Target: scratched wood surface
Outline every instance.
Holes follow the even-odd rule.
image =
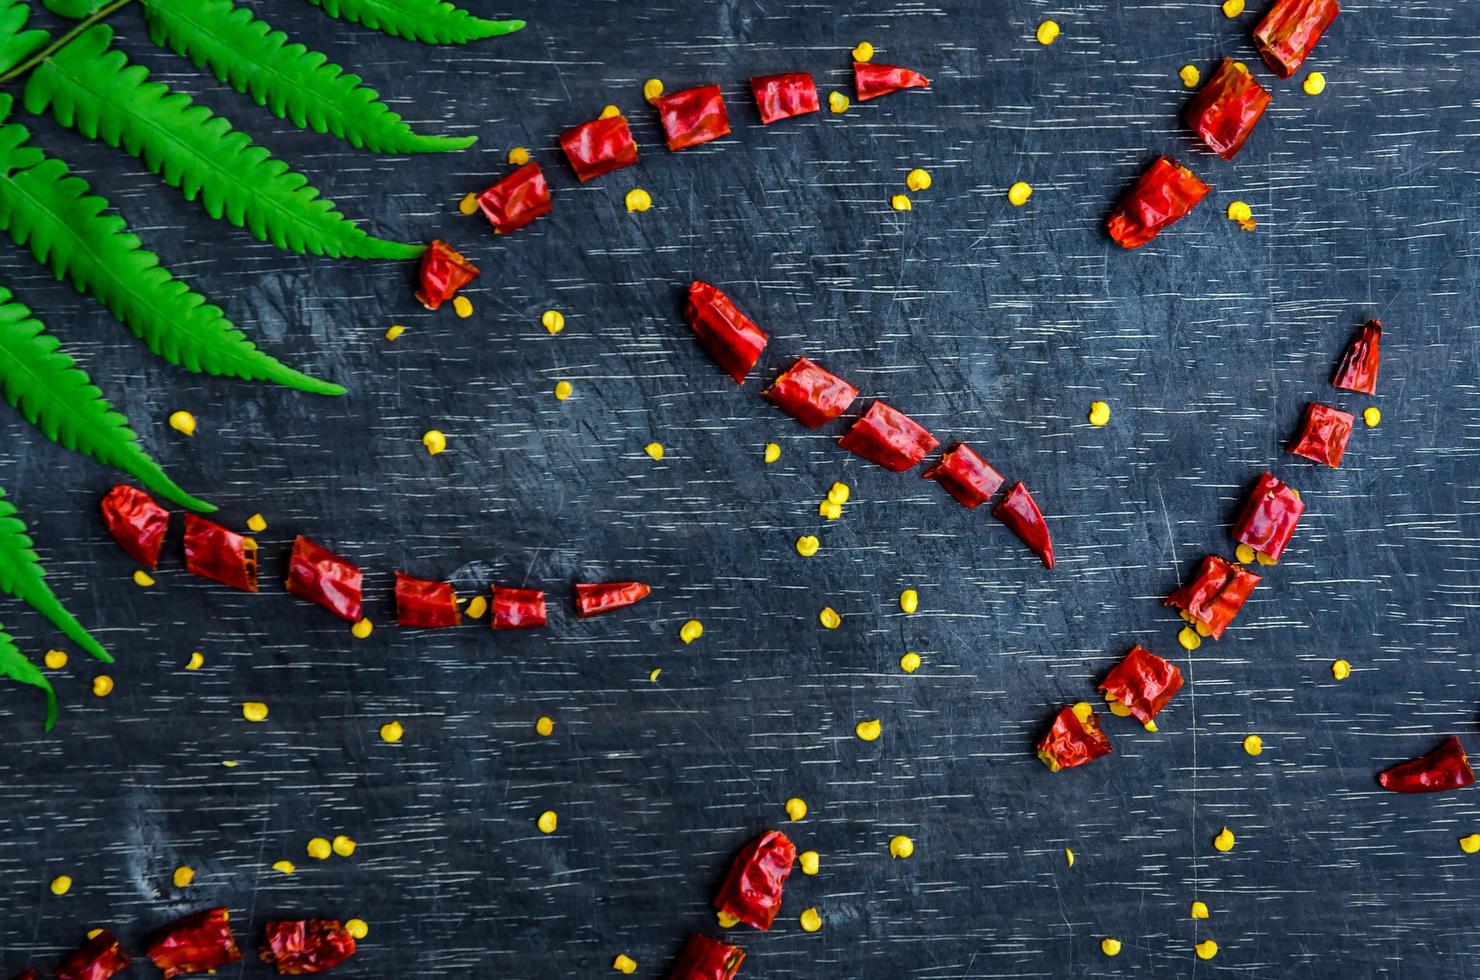
[[[180,912],[225,903],[253,949],[264,920],[286,913],[365,918],[373,931],[342,977],[602,977],[621,951],[657,978],[689,930],[716,931],[708,903],[734,849],[770,825],[821,853],[822,874],[792,877],[776,929],[736,932],[750,977],[1473,977],[1480,974],[1479,864],[1455,840],[1480,828],[1480,791],[1405,798],[1380,791],[1373,773],[1455,732],[1475,748],[1480,624],[1480,312],[1476,289],[1480,7],[1461,2],[1352,0],[1309,63],[1331,79],[1318,99],[1258,68],[1275,104],[1236,163],[1201,153],[1178,123],[1181,65],[1255,58],[1247,39],[1258,10],[1229,22],[1212,1],[775,3],[576,2],[470,7],[531,21],[523,34],[462,49],[424,48],[338,22],[295,0],[263,1],[258,12],[359,72],[423,130],[480,135],[472,151],[412,159],[376,157],[286,126],[148,41],[134,9],[114,18],[131,55],[231,118],[389,238],[449,238],[482,266],[470,319],[422,311],[411,298],[412,266],[289,256],[206,219],[131,159],[35,119],[32,129],[112,199],[148,244],[274,354],[353,389],[337,401],[193,376],[154,361],[118,324],[5,243],[2,280],[50,323],[184,485],[218,502],[229,525],[263,512],[264,581],[279,580],[293,534],[306,533],[365,566],[376,633],[358,642],[339,621],[270,587],[249,597],[185,575],[173,545],[154,589],[139,590],[95,511],[115,473],[45,442],[11,412],[1,415],[0,478],[31,523],[56,590],[117,654],[115,694],[96,700],[82,654],[55,677],[65,711],[54,735],[41,735],[39,699],[12,684],[0,688],[0,972],[48,966],[90,927],[108,924],[129,944]],[[756,397],[766,378],[804,352],[1029,484],[1051,521],[1059,567],[1047,573],[986,510],[968,513],[915,473],[895,476],[835,448],[839,426],[806,432]],[[1206,552],[1231,553],[1228,527],[1246,486],[1267,467],[1300,488],[1310,505],[1295,541],[1223,641],[1186,654],[1160,601]],[[1190,681],[1150,734],[1108,718],[1115,755],[1082,770],[1049,775],[1030,749],[1054,709],[1076,699],[1136,640],[1179,662]],[[548,631],[399,631],[387,595],[396,568],[477,591],[491,581],[548,588],[560,602]],[[802,68],[848,92],[849,47],[861,39],[933,78],[931,89],[762,129],[744,86],[749,75]],[[1190,218],[1138,253],[1122,253],[1099,230],[1111,202],[1154,152],[1173,152],[1217,188]],[[739,389],[699,352],[679,318],[681,289],[695,276],[723,285],[773,336],[759,371]],[[556,213],[508,238],[456,210],[519,143],[534,149],[555,183]],[[651,77],[723,86],[736,132],[704,148],[669,155],[638,90]],[[643,162],[582,188],[558,157],[554,135],[610,102],[633,117]],[[1285,456],[1282,447],[1307,400],[1383,411],[1381,428],[1357,431],[1339,472]],[[1355,325],[1376,314],[1388,326],[1377,399],[1332,390],[1330,368]],[[563,597],[572,579],[646,579],[655,595],[638,609],[579,623]],[[17,602],[3,602],[0,617],[37,656],[60,637]],[[307,838],[341,832],[360,841],[353,859],[308,860]],[[908,214],[887,207],[914,165],[935,176]],[[838,478],[854,489],[841,521],[820,522],[816,502]],[[1248,201],[1260,226],[1248,235],[1222,216],[1231,200]],[[418,440],[432,426],[449,434],[449,452],[429,458]],[[200,418],[193,440],[163,424],[175,408]],[[550,338],[537,321],[547,307],[565,311],[567,330]],[[621,197],[640,184],[655,207],[629,216]],[[1046,15],[1064,27],[1052,48],[1031,40]],[[894,833],[917,840],[911,861],[887,856]],[[1021,210],[1003,197],[1018,178],[1036,189]],[[244,699],[271,705],[266,724],[241,719]],[[806,821],[784,825],[783,800],[807,800]],[[1103,430],[1084,419],[1096,398],[1115,411]],[[853,724],[877,716],[884,736],[861,743]],[[200,874],[184,893],[168,881],[182,863]],[[706,633],[686,648],[676,632],[692,616]],[[376,737],[392,717],[408,731],[398,746]],[[812,560],[791,547],[803,532],[823,540]],[[812,905],[826,925],[806,935],[796,917]],[[1231,854],[1210,847],[1224,824],[1239,836]],[[903,587],[922,595],[916,616],[898,612]],[[1200,963],[1191,947],[1211,936],[1222,952]],[[844,614],[836,632],[817,625],[824,604]],[[895,666],[907,649],[924,658],[913,677]],[[545,808],[560,814],[553,836],[533,826]],[[77,882],[63,899],[46,887],[61,872]],[[1350,681],[1330,677],[1337,656],[1355,664]],[[1254,760],[1239,745],[1252,732],[1267,746]],[[251,960],[224,976],[266,976]]]

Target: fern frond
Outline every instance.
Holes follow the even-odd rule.
[[[405,259],[419,256],[421,247],[374,238],[342,215],[301,176],[212,111],[150,79],[145,67],[129,64],[123,53],[109,47],[112,31],[98,23],[37,67],[26,81],[24,101],[27,110],[38,114],[49,110],[60,123],[140,158],[149,168],[191,200],[199,198],[206,211],[282,248],[321,255],[377,259]]]
[[[459,44],[509,34],[526,26],[523,20],[493,21],[479,18],[445,0],[308,0],[332,16],[358,23],[394,36],[430,44]]]
[[[145,250],[120,217],[103,214],[109,202],[92,194],[86,181],[68,174],[66,165],[29,144],[27,130],[17,123],[0,125],[0,228],[52,270],[55,276],[100,301],[156,354],[188,370],[251,380],[269,381],[312,393],[342,395],[344,388],[295,371],[258,349],[214,307],[159,265],[157,256]],[[0,124],[6,118],[12,102],[8,96],[0,95]]]
[[[45,694],[47,701],[47,710],[44,730],[50,731],[54,727],[58,712],[56,696],[50,683],[37,667],[21,652],[10,635],[4,631],[3,624],[0,624],[0,676],[41,689]]]
[[[168,47],[214,73],[221,80],[294,125],[333,135],[357,147],[384,153],[444,152],[465,148],[476,141],[476,136],[458,137],[428,136],[416,133],[358,77],[329,62],[325,54],[305,48],[230,0],[144,0],[145,15],[153,43]]]
[[[25,0],[0,0],[0,73],[6,72],[34,54],[50,40],[49,33],[40,29],[24,30],[31,10]]]
[[[192,496],[179,487],[139,445],[126,417],[114,410],[84,372],[22,304],[14,300],[9,290],[0,286],[0,394],[51,440],[129,473],[154,490],[181,506],[209,513],[217,508]]]
[[[45,574],[35,553],[26,526],[0,487],[0,590],[26,602],[49,620],[73,641],[97,659],[111,663],[113,659],[107,652],[62,605],[45,581]]]

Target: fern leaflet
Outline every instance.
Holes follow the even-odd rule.
[[[459,44],[509,34],[526,26],[523,20],[493,21],[479,18],[445,0],[307,0],[332,16],[348,20],[391,35],[430,44]]]
[[[62,605],[45,581],[44,572],[34,551],[26,526],[0,487],[0,590],[25,601],[49,620],[73,641],[97,659],[111,663],[113,659],[105,650]]]
[[[24,0],[0,0],[0,73],[8,71],[37,52],[51,38],[47,31],[40,30],[23,30],[29,18],[30,8]]]
[[[21,652],[10,635],[4,631],[4,627],[0,624],[0,676],[41,689],[45,694],[47,701],[45,728],[48,732],[54,727],[58,712],[56,696],[50,683],[37,667]]]

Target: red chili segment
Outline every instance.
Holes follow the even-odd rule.
[[[1099,686],[1109,700],[1124,705],[1132,715],[1144,724],[1152,721],[1183,685],[1183,677],[1176,666],[1137,644],[1107,675]]]
[[[1281,78],[1289,78],[1301,65],[1341,10],[1336,0],[1276,0],[1252,33],[1257,48],[1270,69]]]
[[[1297,493],[1267,471],[1261,477],[1247,500],[1233,531],[1235,540],[1250,547],[1272,561],[1278,561],[1291,537],[1306,506]]]
[[[1082,765],[1109,754],[1112,750],[1109,740],[1100,727],[1097,715],[1086,701],[1063,708],[1056,716],[1048,732],[1036,747],[1039,759],[1053,772]]]
[[[1308,404],[1300,433],[1288,448],[1288,452],[1334,468],[1339,467],[1352,430],[1353,416],[1328,406],[1313,402]]]
[[[1122,195],[1107,221],[1107,230],[1113,240],[1126,249],[1138,248],[1155,238],[1159,233],[1185,216],[1209,193],[1211,187],[1174,161],[1164,156],[1156,159],[1131,188]]]
[[[252,538],[239,535],[209,520],[187,513],[184,517],[184,550],[187,571],[243,591],[258,592],[257,561],[257,544]]]
[[[1393,766],[1378,775],[1379,784],[1391,791],[1403,793],[1435,792],[1464,787],[1475,783],[1475,775],[1462,746],[1457,737],[1449,736],[1435,749],[1423,756]]]
[[[841,447],[895,472],[906,471],[918,463],[940,443],[929,432],[909,417],[877,399],[838,442]]]
[[[936,464],[923,473],[923,478],[937,480],[948,493],[967,508],[973,509],[984,503],[997,492],[1005,481],[1003,477],[981,457],[964,443],[957,443],[951,450],[944,454]]]
[[[632,581],[587,584],[578,582],[574,587],[577,611],[579,618],[588,618],[633,605],[650,594],[651,588],[644,583]]]
[[[356,943],[353,937],[338,920],[309,919],[292,921],[282,920],[267,922],[265,929],[265,941],[260,951],[260,959],[275,966],[281,975],[304,975],[324,972],[338,965],[356,952]]]
[[[291,595],[319,604],[347,621],[355,622],[362,618],[362,572],[358,567],[299,534],[294,541],[285,588]]]
[[[653,102],[658,111],[666,136],[667,146],[672,152],[702,144],[729,134],[731,130],[720,87],[715,84],[680,91],[660,97]]]
[[[751,841],[736,855],[729,872],[714,901],[714,907],[757,929],[768,930],[780,909],[785,882],[791,873],[796,854],[795,845],[783,832],[770,829]]]
[[[494,586],[492,590],[492,612],[490,625],[495,630],[539,628],[547,625],[547,613],[545,595],[542,591]]]
[[[927,78],[918,72],[905,68],[880,64],[855,62],[853,67],[855,80],[856,94],[859,101],[865,101],[908,88],[922,88],[928,86],[929,82]]]
[[[1183,117],[1187,124],[1216,155],[1230,161],[1237,155],[1254,129],[1271,101],[1271,96],[1252,75],[1244,64],[1225,57],[1212,77],[1191,99],[1184,110]]]
[[[416,579],[398,571],[396,575],[395,596],[399,626],[415,628],[441,628],[459,625],[461,615],[457,604],[455,591],[451,583]]]
[[[761,395],[810,429],[814,429],[836,418],[844,412],[859,394],[859,389],[804,356],[800,358],[770,385]]]
[[[1357,331],[1349,343],[1338,366],[1333,385],[1338,388],[1374,395],[1380,362],[1381,321],[1373,318]]]
[[[1185,621],[1200,625],[1215,639],[1219,639],[1240,610],[1244,602],[1260,580],[1259,576],[1216,556],[1209,555],[1204,557],[1193,580],[1175,591],[1164,601],[1164,605],[1179,608]]]
[[[538,163],[530,162],[516,170],[481,193],[477,198],[478,205],[498,234],[507,234],[552,211],[552,200],[544,175]]]
[[[668,976],[668,980],[732,980],[738,973],[746,954],[738,947],[717,941],[698,933],[691,933]]]
[[[762,123],[767,124],[783,119],[819,111],[819,100],[813,76],[803,71],[750,78],[750,82]]]
[[[742,383],[759,358],[769,339],[768,335],[740,311],[726,294],[712,285],[696,280],[690,286],[686,308],[686,316],[701,345],[720,366],[738,383]]]
[[[582,183],[636,163],[638,159],[638,151],[625,116],[618,115],[593,120],[571,128],[561,134],[560,143],[574,171]]]
[[[125,552],[139,562],[151,569],[157,568],[159,556],[169,524],[169,513],[146,493],[128,485],[120,484],[113,487],[102,500],[101,508],[109,533]]]
[[[993,516],[1003,523],[1041,559],[1046,568],[1052,569],[1054,565],[1052,542],[1047,526],[1038,507],[1024,484],[1020,480],[1011,488],[1006,496],[993,511]]]
[[[124,970],[131,962],[118,941],[108,930],[101,930],[81,947],[69,955],[57,966],[56,980],[106,980]]]
[[[428,310],[436,310],[479,274],[479,269],[444,241],[434,239],[423,254],[419,274],[420,284],[415,296]]]
[[[163,971],[165,980],[182,975],[212,972],[228,964],[242,959],[243,953],[236,943],[229,921],[229,910],[223,907],[208,909],[185,916],[155,932],[146,939],[146,954],[156,967]]]

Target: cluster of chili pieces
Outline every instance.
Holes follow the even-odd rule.
[[[357,624],[363,620],[363,572],[358,566],[299,534],[292,547],[285,587],[292,596],[320,605],[346,621]],[[184,519],[184,558],[187,571],[249,593],[259,591],[257,541],[188,512]],[[140,489],[120,483],[103,498],[101,509],[110,534],[130,556],[151,569],[157,568],[171,514]],[[462,615],[455,589],[450,582],[419,579],[397,571],[394,591],[399,626],[418,628],[442,628],[459,625]],[[538,590],[494,585],[490,593],[491,627],[497,630],[539,628],[547,625],[546,593]],[[573,601],[578,617],[588,618],[633,605],[651,594],[650,586],[634,581],[574,584]]]
[[[1225,57],[1203,87],[1193,95],[1183,111],[1183,120],[1209,150],[1224,160],[1232,160],[1244,146],[1271,102],[1271,96],[1243,62]],[[1107,231],[1116,242],[1126,249],[1139,248],[1186,215],[1211,191],[1211,186],[1169,157],[1158,156],[1122,196],[1107,219]],[[1341,10],[1336,0],[1276,0],[1252,33],[1254,42],[1266,65],[1283,80],[1292,77]]]
[[[638,163],[638,147],[627,118],[613,105],[596,118],[565,130],[558,138],[563,152],[580,184]],[[731,134],[730,118],[719,84],[709,84],[649,98],[663,129],[668,150],[676,153]],[[540,163],[531,161],[521,165],[476,196],[476,205],[499,235],[513,232],[553,210],[550,187]],[[762,125],[821,111],[814,76],[806,72],[790,72],[750,78],[750,86]],[[416,297],[427,309],[436,310],[479,274],[476,266],[446,242],[433,239],[423,256]],[[929,80],[916,70],[854,60],[853,71],[856,96],[862,102],[907,89],[928,87]]]
[[[184,975],[212,973],[244,957],[231,930],[229,910],[220,906],[187,915],[147,936],[144,942],[146,955],[167,979]],[[344,925],[334,919],[274,920],[266,924],[260,959],[275,966],[281,975],[304,975],[322,973],[341,963],[356,952],[356,940]],[[129,967],[131,960],[118,939],[106,929],[94,930],[81,947],[63,959],[56,969],[57,980],[107,980]],[[17,976],[14,980],[39,980],[39,973],[32,968]]]

